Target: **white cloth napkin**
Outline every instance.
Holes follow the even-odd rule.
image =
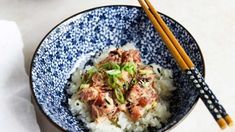
[[[23,44],[20,33],[18,29],[16,23],[12,22],[0,20],[0,79],[0,131],[3,132],[5,131],[10,132],[41,132],[38,125],[36,119],[34,108],[31,102],[29,83],[29,79],[25,72],[24,67]]]

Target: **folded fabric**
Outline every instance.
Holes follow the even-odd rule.
[[[0,79],[0,131],[3,132],[7,131],[8,132],[41,132],[38,125],[36,119],[34,108],[31,102],[31,98],[30,93],[28,77],[24,69],[23,43],[21,37],[21,36],[16,24],[8,21],[0,20]]]

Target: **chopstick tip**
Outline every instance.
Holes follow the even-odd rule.
[[[223,118],[221,118],[217,120],[217,122],[221,129],[225,129],[227,127],[226,122]]]
[[[230,127],[233,126],[233,122],[232,118],[228,115],[227,114],[224,118],[226,122]]]

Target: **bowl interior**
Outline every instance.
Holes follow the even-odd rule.
[[[68,19],[61,23],[52,30],[48,34],[42,41],[34,55],[31,68],[31,86],[36,100],[43,111],[51,120],[64,130],[73,131],[85,131],[86,129],[81,121],[75,118],[68,109],[67,100],[68,97],[65,91],[66,85],[71,73],[75,70],[75,65],[81,67],[83,63],[99,54],[110,46],[114,46],[118,47],[132,41],[140,51],[145,64],[154,63],[173,70],[174,82],[177,89],[171,99],[170,111],[173,114],[168,123],[157,130],[165,130],[170,128],[182,119],[187,114],[198,99],[198,95],[178,67],[175,61],[169,53],[159,35],[154,29],[152,25],[141,8],[130,6],[109,6],[94,9],[80,13]],[[164,20],[173,32],[201,73],[204,74],[204,62],[199,48],[196,42],[187,30],[174,20],[162,14]],[[153,128],[150,130],[154,130],[158,128]]]

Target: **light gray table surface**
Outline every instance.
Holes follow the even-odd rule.
[[[235,1],[233,0],[186,0],[157,0],[151,0],[155,7],[161,12],[168,15],[176,20],[189,30],[196,40],[201,48],[205,60],[206,68],[206,80],[212,89],[229,113],[235,120],[235,85],[234,76],[235,72],[233,68],[235,68]],[[15,21],[20,29],[24,43],[23,51],[25,60],[25,69],[28,74],[32,56],[41,39],[57,24],[66,18],[81,11],[95,7],[107,5],[139,5],[137,0],[85,0],[8,0],[0,0],[0,19]],[[173,132],[203,131],[214,132],[221,131],[206,108],[200,100],[193,110],[181,123],[171,130]],[[45,117],[38,109],[36,105],[36,109],[38,118],[38,122],[41,128],[42,132],[53,132],[57,130]],[[235,131],[234,127],[225,129],[225,132],[230,132]]]

